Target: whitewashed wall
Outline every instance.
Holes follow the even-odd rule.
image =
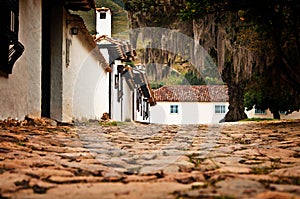
[[[247,113],[248,118],[273,118],[273,114],[269,111],[271,110],[266,110],[266,114],[257,114],[256,115],[255,110],[254,108],[248,111],[245,111],[246,115]],[[280,118],[283,119],[300,119],[300,112],[295,111],[291,114],[286,115],[284,114],[280,114]]]
[[[111,38],[111,22],[112,14],[110,10],[106,11],[106,18],[104,19],[100,19],[100,12],[98,11],[96,11],[96,28],[97,36],[107,35],[107,36]],[[101,12],[103,12],[102,10]]]
[[[221,114],[215,114],[215,105],[226,105],[226,112],[228,111],[228,102],[201,102],[197,103],[191,102],[158,102],[155,106],[150,107],[150,123],[169,124],[200,124],[213,123],[217,123],[224,118],[226,113]],[[178,105],[178,113],[170,113],[170,105]]]
[[[109,79],[107,73],[99,62],[99,57],[96,56],[96,51],[99,51],[98,47],[92,48],[85,40],[88,35],[84,35],[80,31],[78,35],[70,35],[68,29],[65,32],[63,60],[66,60],[67,49],[66,42],[67,38],[71,41],[69,52],[69,58],[70,62],[68,66],[65,61],[63,64],[63,108],[62,121],[69,121],[74,120],[85,121],[91,119],[100,119],[104,112],[109,112]]]
[[[119,103],[118,98],[118,91],[115,87],[115,76],[118,72],[117,71],[117,66],[122,64],[120,60],[115,60],[113,65],[112,67],[113,69],[111,81],[111,119],[118,121],[131,121],[132,119],[132,92],[127,84],[125,79],[121,77],[120,81],[122,81],[123,85],[123,94],[122,98]]]
[[[133,105],[132,92],[129,87],[125,79],[123,78],[124,92],[123,99],[123,115],[122,117],[123,121],[132,121],[133,111]]]
[[[121,65],[121,61],[119,60],[115,60],[113,65],[110,67],[112,67],[111,78],[111,119],[118,121],[121,121],[122,119],[121,115],[122,105],[121,103],[117,101],[118,95],[117,89],[115,89],[115,74],[117,74],[117,65]],[[108,60],[109,60],[109,57],[104,57]]]
[[[29,114],[38,117],[41,115],[41,47],[41,39],[42,35],[41,28],[41,15],[42,17],[41,8],[41,0],[32,0],[30,1],[19,1],[19,40],[25,47],[23,54],[15,64],[12,73],[8,78],[0,76],[0,119],[4,119],[8,117],[23,119],[26,114]]]

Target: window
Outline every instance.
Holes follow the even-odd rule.
[[[285,115],[287,112],[288,111],[279,111],[280,114]]]
[[[178,105],[170,105],[170,113],[178,113]]]
[[[19,1],[17,0],[12,0],[8,1],[4,1],[0,8],[1,17],[0,18],[0,41],[2,48],[1,46],[0,53],[0,70],[5,73],[7,74],[11,74],[12,72],[13,65],[22,54],[24,50],[24,46],[18,41],[19,23],[18,17],[19,15]]]
[[[100,19],[106,19],[106,13],[100,13]]]
[[[215,105],[215,113],[225,113],[226,112],[225,109],[225,105]]]
[[[266,114],[266,110],[255,109],[255,114]]]

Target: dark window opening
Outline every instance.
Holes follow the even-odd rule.
[[[226,113],[226,109],[225,105],[215,105],[215,113]]]
[[[178,109],[178,105],[170,105],[170,113],[179,113]]]
[[[255,114],[267,114],[266,111],[267,110],[255,109]]]
[[[106,19],[106,13],[100,13],[100,19]]]
[[[8,75],[12,73],[13,66],[18,59],[22,54],[24,50],[24,46],[18,41],[19,23],[19,0],[5,0],[0,8],[0,43],[1,47],[0,52],[0,70]]]

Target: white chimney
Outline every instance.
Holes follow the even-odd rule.
[[[96,33],[97,38],[99,36],[106,35],[111,38],[111,18],[112,14],[110,9],[108,8],[102,7],[100,8],[96,8],[96,29],[97,35]]]

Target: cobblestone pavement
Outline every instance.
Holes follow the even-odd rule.
[[[284,199],[300,198],[300,121],[270,121],[266,122],[248,122],[226,123],[215,125],[162,125],[131,123],[121,123],[117,126],[101,126],[96,123],[92,123],[73,127],[50,125],[50,123],[38,125],[6,124],[0,122],[0,182],[0,198],[156,198],[231,198]]]

